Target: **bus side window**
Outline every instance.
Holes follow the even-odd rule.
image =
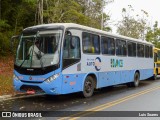
[[[73,58],[80,58],[80,41],[78,37],[73,37],[71,43],[70,42],[71,50],[70,49],[71,53],[70,57]]]
[[[119,46],[120,46],[120,42],[117,38],[116,43],[116,55],[120,55],[121,51],[119,50],[121,50]]]
[[[136,43],[131,42],[127,42],[128,50],[128,56],[131,57],[135,57],[136,55]]]
[[[101,50],[102,48],[102,54],[108,54],[108,45],[106,37],[102,37],[101,43],[102,47]]]
[[[149,46],[145,45],[145,57],[148,58],[149,58]]]
[[[153,47],[151,45],[149,48],[149,53],[151,59],[153,56]]]
[[[63,58],[68,58],[68,40],[66,39],[64,40],[63,53]]]
[[[93,42],[93,47],[94,45],[93,49],[94,47],[94,53],[98,53],[97,54],[100,52],[99,49],[100,51],[99,46],[99,36],[95,35],[93,35],[93,40],[92,38]]]
[[[142,44],[137,44],[137,56],[140,57],[144,57],[144,45]]]
[[[66,36],[66,37],[63,44],[63,69],[64,69],[75,63],[79,62],[81,56],[80,51],[80,41],[79,37],[75,36],[72,36],[72,39],[71,39]]]
[[[115,45],[114,38],[106,37],[102,36],[101,38],[101,42],[102,48],[101,46],[102,52],[102,54],[115,55]]]
[[[90,46],[91,46],[89,41],[89,37],[87,37],[83,38],[84,42],[83,41],[84,44],[83,49],[85,53],[87,53],[92,52],[90,50]]]
[[[111,41],[110,39],[111,44],[110,49],[111,55],[115,55],[115,42],[113,38]]]
[[[72,39],[68,39],[66,38],[64,42],[63,53],[63,58],[80,58],[80,41],[79,37],[73,36]]]
[[[126,50],[127,52],[126,42],[127,41],[123,40],[117,39],[116,42],[116,55],[126,56],[126,52],[127,54]]]
[[[83,51],[84,53],[99,54],[100,52],[100,37],[97,35],[85,32],[83,32],[82,35],[83,41],[82,39],[83,47]]]

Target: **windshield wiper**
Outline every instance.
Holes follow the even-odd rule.
[[[23,62],[21,63],[20,68],[22,68],[22,66],[26,60],[30,55],[33,50],[32,48],[30,52],[27,56],[26,56]]]

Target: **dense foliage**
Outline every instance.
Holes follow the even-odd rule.
[[[156,47],[160,48],[160,28],[158,28],[158,23],[156,20],[155,25],[154,23],[152,30],[150,27],[148,30],[146,36],[146,40],[153,43],[155,46]]]
[[[70,23],[68,22],[76,23],[92,27],[100,29],[101,27],[102,13],[102,9],[109,3],[113,2],[115,0],[0,0],[0,56],[2,56],[7,55],[10,51],[10,40],[11,36],[19,34],[24,28],[35,25],[40,24],[55,23],[59,22],[60,23],[64,22],[65,23]],[[155,27],[154,25],[153,28],[148,25],[148,14],[146,11],[142,10],[140,15],[134,15],[134,10],[131,5],[128,5],[128,9],[124,8],[122,10],[122,20],[118,22],[117,27],[117,31],[119,34],[135,38],[145,39],[155,44],[155,46],[159,47],[160,31],[158,27],[158,23],[155,23]],[[104,30],[108,31],[112,29],[107,24],[110,19],[110,16],[104,13],[103,14],[103,30]]]
[[[67,23],[69,22],[76,23],[96,28],[100,29],[101,27],[102,9],[106,4],[107,3],[114,1],[112,0],[0,0],[0,55],[4,55],[9,52],[10,45],[9,41],[12,35],[20,34],[21,31],[26,27],[27,27],[39,24],[53,23],[62,22]],[[103,14],[103,20],[105,24],[109,19],[109,16],[104,13]],[[110,30],[109,26],[104,26],[105,31],[106,30]]]

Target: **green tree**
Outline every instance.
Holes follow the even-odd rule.
[[[154,23],[152,30],[150,27],[148,30],[146,36],[146,40],[153,43],[155,46],[156,47],[160,48],[160,28],[158,28],[158,23],[159,22],[155,21],[155,25]]]
[[[80,24],[96,28],[100,29],[101,28],[102,10],[102,9],[106,4],[107,2],[109,5],[109,1],[114,1],[112,0],[108,0],[106,3],[105,0],[68,0],[66,3],[66,0],[51,0],[49,1],[45,1],[44,4],[44,21],[45,23],[49,23],[64,22],[64,23],[71,22]],[[104,23],[106,23],[109,19],[110,17],[104,13],[103,12],[104,19],[103,17]],[[110,28],[106,25],[108,24],[104,24],[104,30],[110,30]]]
[[[34,18],[35,14],[34,13],[35,9],[35,5],[33,1],[29,0],[1,0],[1,10],[0,27],[0,54],[1,56],[4,55],[9,52],[10,48],[10,40],[11,36],[15,34],[19,34],[21,30],[28,26],[34,25]]]
[[[10,39],[12,35],[20,34],[20,33],[24,28],[38,24],[45,23],[67,23],[69,22],[76,23],[96,28],[100,29],[101,27],[102,14],[103,14],[104,30],[108,30],[112,29],[108,26],[107,22],[110,18],[108,14],[102,13],[102,11],[103,7],[113,1],[114,0],[0,0],[0,55],[6,55],[4,54],[9,52],[10,46]]]
[[[111,29],[108,24],[109,19],[110,21],[110,16],[103,12],[104,7],[109,4],[113,2],[115,0],[75,0],[81,5],[82,9],[82,13],[87,17],[88,17],[88,21],[86,25],[85,23],[85,25],[96,28],[100,29],[101,28],[102,18],[103,20],[103,30],[108,31],[112,30]]]
[[[141,9],[142,15],[140,16],[141,15],[136,15],[136,17],[133,15],[132,15],[134,12],[134,10],[131,5],[128,5],[129,9],[123,8],[122,11],[122,20],[120,21],[119,22],[117,26],[118,27],[117,32],[122,35],[131,37],[139,39],[145,39],[145,34],[148,28],[147,20],[148,16],[148,13],[146,11],[142,10]]]

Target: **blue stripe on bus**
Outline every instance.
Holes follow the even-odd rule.
[[[134,76],[135,70],[127,70],[125,71],[120,71],[104,72],[92,73],[84,74],[86,73],[80,74],[68,74],[62,75],[60,72],[60,76],[55,80],[49,83],[48,83],[43,80],[42,83],[31,83],[23,82],[15,80],[14,81],[14,86],[17,91],[20,91],[20,87],[23,85],[35,86],[39,86],[44,91],[48,94],[54,94],[52,95],[61,94],[73,93],[76,92],[83,91],[83,86],[85,79],[86,78],[88,74],[95,74],[97,77],[97,88],[101,88],[104,87],[109,86],[126,83],[128,82],[132,82],[134,80]],[[139,70],[140,74],[140,80],[143,80],[148,78],[153,75],[153,69],[142,69],[144,70]],[[46,75],[44,75],[45,78],[54,73],[49,73]],[[16,71],[14,72],[19,75]],[[22,76],[24,76],[23,74]],[[36,77],[38,77],[37,75]]]

